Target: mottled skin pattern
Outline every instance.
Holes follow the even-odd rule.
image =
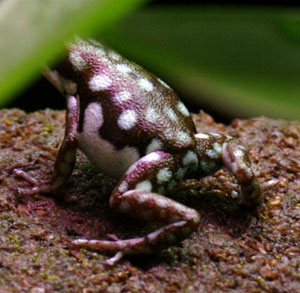
[[[135,64],[128,61],[115,52],[92,40],[79,39],[69,45],[67,57],[56,71],[48,71],[44,74],[66,97],[68,106],[67,111],[65,137],[59,151],[55,165],[51,183],[39,184],[22,170],[15,170],[16,174],[28,180],[36,186],[29,190],[19,189],[19,194],[25,195],[52,191],[63,185],[71,175],[74,166],[76,148],[80,148],[96,166],[105,173],[120,180],[110,196],[110,206],[115,210],[147,222],[155,222],[161,224],[161,228],[144,237],[124,240],[120,240],[115,237],[109,240],[94,240],[78,239],[73,241],[73,245],[79,247],[83,246],[117,253],[106,262],[113,265],[127,254],[150,253],[177,243],[189,235],[198,226],[200,219],[198,212],[163,195],[167,194],[171,196],[173,191],[182,180],[189,178],[198,178],[212,173],[224,165],[233,173],[241,186],[240,203],[249,206],[259,203],[262,192],[250,165],[247,151],[239,142],[228,136],[214,133],[206,134],[197,134],[189,112],[173,91],[162,81]]]

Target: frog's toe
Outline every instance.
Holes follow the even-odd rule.
[[[107,237],[111,240],[116,241],[121,240],[116,236],[118,235],[113,234],[109,233],[111,234],[107,234]]]
[[[33,185],[37,186],[39,184],[38,181],[26,172],[20,169],[14,169],[13,171],[13,175],[17,177],[25,180]]]
[[[251,183],[243,185],[241,185],[241,189],[242,195],[240,204],[244,206],[254,206],[258,204],[262,201],[263,196],[263,192],[259,183],[255,176],[251,182]]]
[[[118,251],[114,256],[108,259],[103,263],[108,266],[113,266],[117,264],[123,257],[124,256],[124,252],[122,251]]]
[[[129,250],[133,247],[138,247],[142,245],[143,247],[145,240],[145,239],[141,237],[142,238],[135,238],[123,240],[98,240],[90,239],[92,240],[86,239],[77,239],[72,241],[72,246],[77,247],[86,247],[101,251],[108,252],[115,252]]]

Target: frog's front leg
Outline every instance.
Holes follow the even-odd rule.
[[[66,121],[65,134],[64,139],[60,147],[55,163],[51,182],[43,183],[39,183],[38,181],[22,170],[18,169],[13,170],[15,175],[22,178],[36,186],[30,189],[18,188],[18,195],[32,195],[38,193],[47,193],[57,189],[61,186],[67,181],[71,174],[73,170],[75,162],[76,149],[78,144],[76,136],[77,127],[78,123],[79,111],[79,103],[78,98],[68,94],[67,99],[67,106]]]
[[[175,181],[178,176],[178,171],[187,153],[174,155],[161,151],[157,151],[149,154],[138,161],[131,166],[121,180],[112,193],[110,200],[110,204],[113,209],[119,212],[124,213],[141,220],[153,223],[157,223],[163,225],[161,228],[143,237],[124,240],[109,241],[103,240],[94,240],[78,239],[73,241],[74,246],[82,247],[89,247],[108,252],[118,252],[115,256],[107,261],[108,264],[112,265],[119,261],[122,256],[128,254],[151,253],[177,243],[188,235],[199,226],[200,217],[197,211],[175,201],[162,195],[167,191],[171,191],[175,184]]]
[[[240,186],[241,191],[240,194],[240,204],[248,206],[254,206],[260,202],[263,194],[258,181],[252,169],[248,153],[245,147],[237,140],[232,137],[225,135],[214,133],[205,134],[201,133],[195,135],[197,143],[197,152],[200,158],[199,172],[205,175],[213,172],[221,166],[224,165],[236,178]]]

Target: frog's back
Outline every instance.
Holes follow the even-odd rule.
[[[99,126],[99,133],[102,139],[114,145],[116,149],[121,150],[127,147],[136,147],[140,156],[155,150],[170,150],[174,151],[191,148],[195,145],[194,134],[195,128],[188,110],[169,86],[137,65],[128,61],[115,52],[104,47],[100,44],[93,41],[86,41],[81,39],[69,46],[69,55],[64,68],[70,68],[62,74],[67,78],[72,79],[78,86],[78,92],[80,96],[80,109],[84,109],[80,114],[79,132],[83,132],[84,119],[87,119],[85,112],[91,115],[101,115],[101,126]],[[95,114],[101,107],[101,114]],[[93,107],[98,109],[90,111]]]

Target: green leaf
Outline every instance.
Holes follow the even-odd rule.
[[[125,14],[130,12],[139,4],[146,1],[140,0],[41,0],[32,0],[28,1],[20,0],[4,0],[0,2],[0,37],[1,41],[0,48],[0,106],[4,104],[13,94],[33,78],[41,68],[45,64],[59,52],[65,42],[72,37],[73,34],[81,34],[96,32],[101,30]]]
[[[105,39],[137,62],[142,64],[169,82],[173,86],[188,94],[195,102],[207,104],[235,117],[245,117],[261,115],[289,119],[300,119],[300,20],[298,11],[293,11],[281,9],[245,8],[229,8],[194,6],[190,7],[153,8],[131,15],[105,34]]]

